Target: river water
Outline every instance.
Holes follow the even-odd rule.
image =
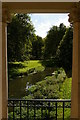
[[[52,75],[52,74],[54,70],[54,68],[46,68],[44,71],[33,74],[27,75],[29,76],[20,77],[14,78],[16,79],[9,80],[8,87],[8,94],[9,92],[8,97],[11,98],[21,98],[27,95],[27,89],[33,85],[37,83],[36,82],[44,80],[45,77],[51,75]]]

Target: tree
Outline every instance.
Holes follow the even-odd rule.
[[[32,42],[32,58],[35,59],[41,59],[42,57],[42,48],[44,45],[42,37],[39,36],[35,36],[33,41]]]
[[[51,58],[55,57],[57,48],[59,44],[59,43],[61,40],[64,34],[65,34],[66,28],[63,23],[58,26],[60,27],[54,26],[48,31],[48,32],[47,36],[45,40],[45,50],[44,54],[45,58]]]
[[[12,19],[12,22],[8,24],[8,61],[21,61],[26,60],[29,56],[30,58],[30,52],[32,51],[31,49],[31,45],[32,47],[30,39],[31,37],[34,33],[34,28],[31,22],[30,17],[28,14],[15,14]]]
[[[62,66],[65,70],[67,72],[71,70],[72,68],[72,51],[73,37],[73,27],[72,26],[68,28],[67,29],[65,33],[65,34],[60,42],[56,53],[56,58],[57,56],[59,66]]]

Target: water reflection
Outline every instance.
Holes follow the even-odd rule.
[[[36,83],[36,82],[41,81],[47,76],[51,75],[53,73],[54,69],[55,68],[46,68],[44,71],[33,74],[31,74],[27,76],[23,77],[19,77],[9,81],[9,89],[8,94],[9,92],[9,98],[20,98],[24,97],[27,93],[27,89]]]

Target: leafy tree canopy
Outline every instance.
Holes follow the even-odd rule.
[[[73,27],[72,26],[68,28],[67,27],[65,34],[59,44],[58,47],[56,54],[57,60],[58,58],[59,66],[62,66],[65,70],[67,72],[71,70],[72,68],[72,51],[73,37]]]
[[[35,38],[32,42],[32,53],[33,59],[41,59],[42,57],[42,51],[43,53],[42,49],[44,45],[44,43],[42,37],[38,36],[35,36]]]
[[[28,57],[29,54],[25,54],[28,53],[30,53],[31,49],[28,48],[31,48],[31,44],[30,39],[31,37],[34,33],[34,28],[30,19],[30,16],[27,14],[15,14],[12,19],[12,22],[8,24],[8,61],[19,61],[27,59],[25,58]],[[28,46],[27,48],[27,43],[29,43]]]
[[[57,48],[59,44],[59,43],[61,40],[64,34],[65,34],[66,28],[62,22],[59,26],[60,27],[54,26],[48,31],[45,41],[45,51],[44,56],[47,58],[51,58],[55,57]]]

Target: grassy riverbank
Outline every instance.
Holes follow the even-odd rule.
[[[38,99],[47,99],[45,98],[52,99],[71,99],[71,84],[72,78],[68,78],[66,75],[65,71],[61,68],[59,69],[55,71],[54,70],[54,75],[50,76],[48,76],[43,80],[39,82],[38,82],[30,88],[28,89],[29,95],[25,97],[28,98],[26,99],[33,97],[31,98]]]
[[[58,68],[55,72],[54,70],[54,75],[50,76],[48,76],[43,80],[39,82],[38,82],[30,88],[29,88],[27,92],[28,92],[28,95],[23,98],[24,99],[34,99],[32,98],[37,99],[71,99],[71,86],[72,78],[68,78],[66,75],[65,71],[61,68],[59,70]],[[66,120],[68,119],[69,120],[70,118],[70,109],[65,108],[65,113],[64,111],[65,117]],[[58,108],[57,110],[58,118],[62,118],[63,113],[63,109],[62,108]],[[25,115],[25,108],[23,108],[22,111],[23,115],[21,116],[24,118],[26,118],[27,114],[27,112]],[[55,118],[55,109],[50,111],[50,115],[51,117],[54,116]],[[33,107],[30,111],[30,120],[34,120],[31,117],[34,112]],[[41,113],[40,114],[40,109],[36,109],[36,114],[38,117]],[[10,120],[12,120],[12,113],[13,112],[9,113],[9,116]],[[19,112],[20,109],[17,107],[14,109]],[[15,113],[15,114],[18,118],[20,116]],[[43,113],[45,117],[45,110]]]
[[[22,76],[27,75],[31,73],[36,72],[43,71],[45,68],[41,63],[39,60],[29,60],[31,61],[17,62],[9,62],[8,65],[9,78],[14,78],[18,76]]]
[[[48,76],[43,80],[39,82],[36,83],[36,85],[34,85],[30,88],[28,89],[29,95],[24,97],[24,99],[71,99],[71,88],[72,78],[68,78],[66,75],[65,71],[61,68],[59,69],[55,71],[54,70],[54,75],[50,76]],[[68,119],[69,120],[70,118],[70,109],[65,108],[65,113],[64,111],[65,117],[66,120]],[[59,108],[57,110],[58,118],[62,118],[63,113],[63,109]],[[50,112],[50,116],[54,116],[53,115],[55,116],[55,109],[54,112],[53,110],[51,114]],[[37,115],[39,115],[39,113],[37,110]]]

